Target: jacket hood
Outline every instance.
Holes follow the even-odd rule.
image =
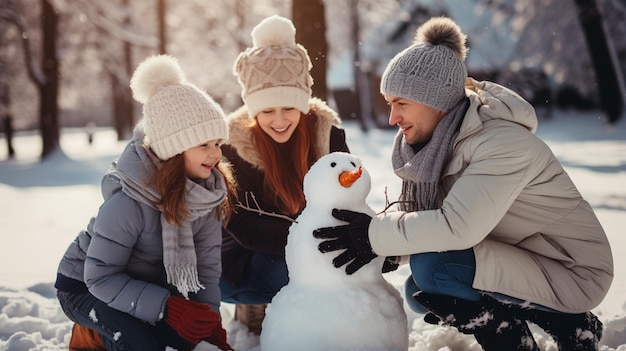
[[[229,125],[229,139],[226,144],[234,147],[240,157],[257,168],[262,170],[262,162],[259,154],[253,142],[251,127],[254,119],[250,117],[245,106],[244,105],[226,117]],[[315,146],[319,154],[325,154],[329,152],[330,130],[333,126],[337,127],[341,127],[341,121],[336,112],[331,109],[325,102],[317,98],[312,98],[309,100],[310,112],[302,118],[315,118],[318,132],[315,142]]]
[[[143,146],[143,138],[144,136],[142,128],[139,126],[134,129],[132,138],[120,155],[117,161],[112,163],[107,173],[103,178],[101,184],[102,193],[105,200],[118,191],[122,189],[121,179],[118,172],[120,170],[138,179],[142,179],[146,182],[151,178],[156,171],[156,163],[158,160],[156,156],[151,156]],[[147,204],[152,206],[151,202]]]
[[[134,130],[132,139],[121,154],[117,162],[113,162],[108,172],[104,177],[101,185],[103,196],[105,200],[112,196],[116,192],[121,190],[130,197],[153,208],[158,209],[154,204],[160,201],[161,195],[155,187],[147,185],[148,181],[153,178],[162,161],[153,153],[143,146],[144,133],[142,128],[140,124]],[[221,203],[226,195],[226,188],[223,177],[218,170],[213,169],[210,177],[197,182],[187,179],[185,187],[188,205],[193,204],[194,208],[190,208],[191,213],[196,208],[215,208]]]
[[[471,103],[465,119],[463,123],[462,130],[473,130],[489,120],[499,119],[513,122],[521,125],[527,128],[530,132],[534,133],[537,128],[538,122],[534,107],[517,93],[503,86],[487,81],[477,81],[471,78],[468,78],[465,85],[466,94],[469,98]]]

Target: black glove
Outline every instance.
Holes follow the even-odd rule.
[[[400,256],[387,256],[383,264],[382,269],[382,273],[386,273],[394,271],[398,269],[399,265],[398,261],[400,260]]]
[[[424,321],[429,324],[438,325],[441,320],[438,316],[431,312],[427,312],[423,318]]]
[[[341,210],[333,209],[332,214],[335,218],[350,223],[346,225],[322,228],[313,231],[313,237],[320,239],[331,239],[321,242],[318,246],[319,251],[323,253],[345,249],[345,251],[333,259],[333,265],[338,268],[348,263],[345,270],[346,274],[351,275],[378,256],[373,252],[368,235],[368,229],[371,221],[371,217],[365,214],[346,210]]]

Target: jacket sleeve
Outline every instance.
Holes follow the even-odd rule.
[[[149,322],[154,322],[161,319],[165,308],[165,303],[170,294],[167,289],[132,276],[126,273],[126,268],[138,238],[144,229],[142,211],[138,204],[120,192],[107,200],[100,208],[94,226],[94,235],[89,246],[85,263],[85,281],[90,293],[113,308]]]
[[[529,165],[533,162],[533,154],[538,146],[535,137],[523,127],[508,122],[506,127],[493,131],[499,134],[497,138],[476,138],[472,141],[470,163],[454,184],[444,199],[441,209],[415,212],[393,212],[376,216],[370,224],[369,235],[374,252],[380,255],[403,255],[427,252],[436,252],[467,249],[482,241],[500,221],[529,181],[534,177],[531,173]]]

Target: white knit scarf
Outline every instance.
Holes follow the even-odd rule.
[[[459,131],[459,127],[464,117],[469,104],[469,99],[465,98],[451,109],[437,125],[430,140],[422,149],[415,153],[412,147],[404,141],[404,135],[399,131],[395,139],[392,154],[392,164],[395,174],[403,180],[401,193],[399,199],[399,208],[404,211],[409,212],[436,209],[442,205],[438,201],[438,185],[443,169],[448,162],[453,150],[453,144]]]

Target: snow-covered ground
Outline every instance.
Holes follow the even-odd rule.
[[[44,162],[37,162],[42,147],[40,138],[34,134],[18,134],[14,141],[18,159],[0,162],[0,351],[66,350],[72,326],[58,306],[53,285],[57,265],[68,244],[96,211],[101,202],[99,181],[111,161],[115,159],[127,142],[118,142],[112,130],[99,130],[95,135],[94,143],[89,146],[84,130],[64,130],[61,141],[64,154],[55,155]],[[593,310],[606,326],[600,349],[626,351],[626,236],[623,231],[626,226],[626,120],[611,128],[605,124],[599,113],[555,111],[554,118],[541,120],[537,134],[544,138],[562,162],[582,193],[592,204],[611,241],[615,263],[615,278],[608,295],[600,306]],[[367,201],[378,212],[385,207],[385,192],[391,201],[397,198],[400,183],[390,168],[390,152],[395,130],[372,130],[364,134],[356,122],[348,121],[344,123],[352,153],[362,158],[372,177],[372,190]],[[434,326],[424,323],[419,315],[409,311],[405,304],[408,316],[410,351],[427,351],[480,350],[471,337],[460,334],[454,329]],[[247,333],[238,322],[232,322],[234,305],[223,304],[221,310],[231,343],[238,351],[258,349],[258,338]],[[399,291],[409,273],[406,266],[385,276]],[[542,351],[556,351],[555,345],[545,333],[531,326]],[[6,141],[2,138],[0,142],[0,157],[7,158]],[[202,344],[196,350],[211,350],[210,346]]]

